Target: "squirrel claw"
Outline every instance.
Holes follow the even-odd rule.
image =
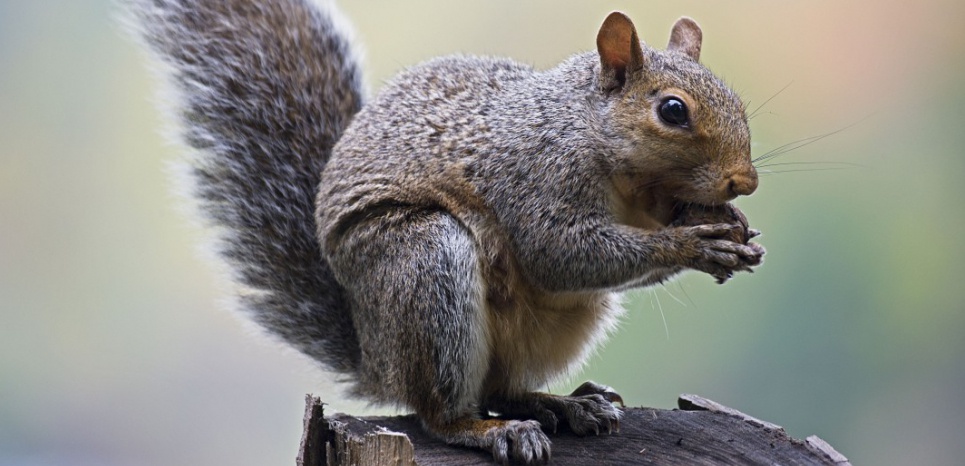
[[[730,279],[733,278],[733,271],[729,270],[725,272],[713,275],[717,284],[721,285],[725,283]]]
[[[488,438],[494,461],[503,465],[509,465],[512,461],[527,464],[545,464],[551,459],[551,442],[540,429],[538,421],[507,421],[504,426],[493,429],[485,434]]]
[[[621,407],[625,407],[624,401],[621,395],[609,386],[596,383],[592,381],[587,381],[582,384],[573,391],[570,395],[572,397],[596,394],[601,396],[608,401],[612,403],[619,403]]]

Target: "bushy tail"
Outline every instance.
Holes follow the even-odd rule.
[[[229,264],[239,288],[238,304],[258,323],[308,355],[339,372],[353,372],[359,359],[357,338],[340,289],[322,255],[315,233],[314,202],[321,173],[337,140],[363,102],[360,68],[345,34],[339,31],[331,8],[311,0],[127,0],[126,9],[139,36],[160,61],[170,88],[182,140],[197,151],[190,161],[194,195],[205,217],[219,229],[218,252]]]

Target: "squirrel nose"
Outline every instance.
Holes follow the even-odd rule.
[[[756,172],[754,169],[744,173],[737,173],[730,176],[727,181],[727,189],[729,193],[735,197],[739,195],[750,195],[757,189],[758,183],[758,177]]]

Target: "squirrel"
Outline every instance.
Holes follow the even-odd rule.
[[[727,216],[681,215],[691,206],[713,212],[757,188],[745,107],[739,97],[699,62],[703,32],[686,16],[674,24],[666,51],[642,43],[629,17],[613,11],[601,25],[593,51],[578,54],[545,71],[506,59],[457,56],[438,58],[404,70],[371,99],[363,88],[359,59],[347,24],[333,5],[312,0],[125,0],[137,35],[160,64],[183,142],[194,151],[189,164],[193,196],[218,235],[217,248],[239,287],[237,305],[259,325],[345,379],[353,396],[413,410],[428,433],[449,443],[488,450],[497,462],[537,463],[549,461],[551,445],[548,435],[564,425],[580,436],[619,429],[621,397],[610,387],[587,381],[567,397],[536,391],[578,368],[619,321],[621,291],[660,283],[687,269],[708,273],[721,281],[761,263],[764,247],[746,240],[754,234]]]

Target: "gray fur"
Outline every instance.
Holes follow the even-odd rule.
[[[128,0],[144,39],[166,67],[177,97],[183,140],[198,152],[192,166],[197,200],[208,218],[223,232],[219,250],[246,289],[238,299],[255,321],[315,359],[348,376],[355,396],[414,409],[429,432],[452,443],[489,449],[498,461],[538,462],[549,458],[550,441],[539,427],[555,429],[560,420],[581,436],[618,427],[620,413],[610,402],[620,396],[596,383],[567,397],[533,391],[578,366],[614,326],[621,312],[618,290],[660,282],[687,268],[722,277],[748,268],[746,257],[763,251],[717,239],[731,230],[731,225],[669,226],[671,209],[687,203],[719,205],[737,195],[728,180],[740,176],[743,194],[756,187],[743,104],[698,62],[700,29],[688,19],[680,50],[661,52],[646,46],[630,47],[632,68],[614,69],[596,51],[575,56],[544,72],[504,59],[454,56],[436,59],[401,72],[364,108],[358,66],[346,35],[333,23],[333,12],[307,0]],[[664,93],[686,94],[695,112],[690,131],[666,127],[653,113]],[[597,43],[610,48],[637,34],[623,15],[603,27],[621,28]],[[482,418],[486,410],[540,422]]]
[[[175,91],[176,117],[184,123],[179,132],[183,141],[197,151],[190,163],[194,196],[208,221],[219,228],[218,252],[231,265],[234,280],[243,287],[236,301],[254,320],[301,351],[338,372],[353,373],[359,362],[358,342],[341,286],[336,282],[315,240],[313,211],[319,178],[334,144],[362,104],[361,75],[349,43],[334,28],[331,13],[310,0],[217,1],[201,0],[128,0],[126,6],[143,40],[162,65],[168,86]]]
[[[383,213],[376,219],[359,222],[346,235],[346,240],[330,259],[340,282],[349,284],[347,296],[359,336],[363,355],[358,373],[358,394],[380,402],[425,407],[423,415],[452,420],[475,409],[481,387],[465,383],[475,378],[466,376],[476,368],[484,368],[487,362],[486,323],[477,308],[482,299],[479,285],[478,258],[472,239],[465,227],[449,215],[438,210],[397,208]]]
[[[324,174],[319,201],[320,238],[330,251],[344,225],[374,206],[397,203],[465,211],[449,190],[454,186],[467,186],[486,209],[466,212],[461,219],[475,233],[492,228],[501,228],[528,277],[548,291],[578,291],[620,288],[658,270],[666,270],[656,282],[679,270],[680,260],[671,238],[616,223],[612,216],[606,187],[613,172],[623,169],[628,157],[653,158],[655,154],[640,154],[632,135],[624,134],[611,97],[597,91],[600,66],[596,52],[573,57],[552,70],[540,72],[508,60],[468,57],[442,57],[399,74],[358,117],[337,146],[334,160]],[[737,97],[705,68],[678,53],[661,53],[645,46],[648,67],[643,72],[660,77],[661,84],[695,90],[705,98],[715,125],[743,129],[744,135],[718,142],[723,146],[742,146],[748,139],[743,107]]]

